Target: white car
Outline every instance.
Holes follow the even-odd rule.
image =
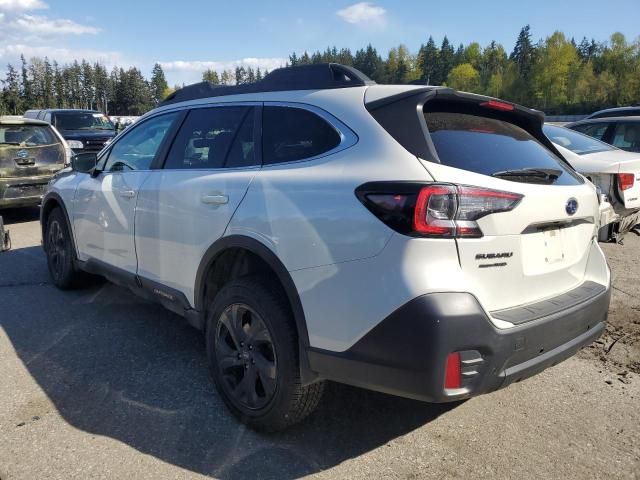
[[[545,124],[544,132],[576,170],[587,177],[597,187],[601,202],[601,213],[599,239],[603,241],[613,240],[621,242],[624,235],[640,222],[640,154],[624,151],[586,135],[560,126]]]
[[[510,103],[440,87],[379,86],[351,67],[326,64],[280,69],[254,84],[216,88],[204,83],[182,88],[120,135],[98,155],[85,154],[74,157],[73,170],[54,179],[43,203],[41,220],[51,282],[62,289],[77,285],[82,272],[98,273],[186,317],[191,324],[204,331],[211,371],[220,395],[235,415],[255,429],[283,429],[307,416],[319,402],[325,379],[431,402],[455,401],[501,388],[557,364],[600,336],[605,328],[610,298],[610,271],[596,238],[599,208],[595,187],[572,169],[542,132],[542,114]]]

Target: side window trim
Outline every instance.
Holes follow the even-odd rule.
[[[168,156],[179,131],[186,120],[189,113],[194,110],[201,109],[207,109],[217,107],[232,107],[237,106],[254,107],[255,111],[254,116],[254,144],[256,165],[231,168],[223,167],[212,169],[188,169],[191,171],[201,170],[202,171],[220,171],[243,170],[261,168],[262,164],[262,118],[263,102],[249,101],[240,101],[236,102],[225,102],[200,104],[183,107],[182,114],[172,127],[169,133],[171,136],[171,141],[161,146],[159,153],[163,154],[153,164],[158,169],[165,169]]]
[[[340,141],[337,146],[321,154],[297,160],[268,164],[261,163],[263,168],[267,168],[278,167],[303,162],[308,162],[337,153],[353,146],[360,140],[357,134],[341,121],[328,112],[316,106],[304,103],[294,102],[268,101],[264,103],[264,107],[278,107],[295,108],[308,111],[317,115],[330,125],[340,137]],[[263,130],[261,124],[260,133],[260,139],[261,159],[262,161],[262,148],[263,140],[262,136]],[[260,115],[261,123],[263,116]]]

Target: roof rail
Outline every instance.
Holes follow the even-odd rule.
[[[280,68],[272,71],[260,81],[252,83],[233,86],[214,85],[206,81],[187,86],[179,89],[170,95],[162,102],[160,106],[191,100],[203,98],[252,93],[293,90],[311,90],[345,88],[372,85],[376,83],[360,71],[352,67],[334,63],[326,63]]]

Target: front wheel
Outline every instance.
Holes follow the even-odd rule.
[[[71,288],[77,284],[80,277],[80,272],[76,271],[73,262],[73,247],[70,236],[65,217],[60,208],[54,208],[48,217],[43,241],[47,258],[47,264],[52,283],[57,287],[63,289],[67,289]]]
[[[259,430],[274,431],[281,430],[300,421],[313,411],[319,402],[324,388],[323,382],[302,386],[300,380],[297,333],[290,312],[282,294],[268,287],[270,280],[262,277],[245,277],[230,282],[218,294],[210,306],[206,332],[207,351],[211,372],[218,390],[229,409],[244,423]]]

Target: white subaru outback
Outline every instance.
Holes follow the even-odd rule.
[[[76,155],[72,166],[52,181],[42,203],[41,224],[52,282],[62,289],[80,285],[83,273],[99,274],[167,307],[204,332],[212,375],[221,396],[234,414],[252,427],[277,431],[301,420],[317,406],[326,379],[430,402],[454,401],[501,388],[560,362],[597,338],[604,331],[610,296],[610,272],[597,240],[599,207],[595,188],[576,173],[542,132],[542,113],[498,100],[439,87],[377,85],[357,70],[333,63],[276,70],[259,83],[218,88],[204,83],[181,89],[97,154]]]

